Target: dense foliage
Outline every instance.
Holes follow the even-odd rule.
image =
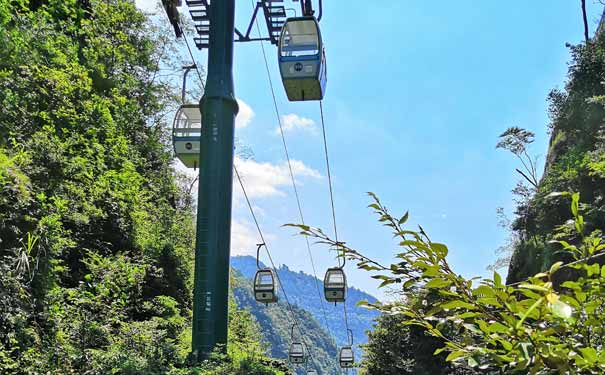
[[[292,340],[305,340],[313,357],[308,363],[321,374],[331,374],[338,373],[339,369],[337,362],[337,347],[330,335],[309,312],[292,302],[292,311],[290,311],[281,295],[281,301],[274,305],[265,306],[256,302],[253,295],[251,279],[242,279],[233,290],[233,294],[238,305],[254,316],[259,325],[264,341],[268,346],[270,355],[276,358],[287,358]],[[305,365],[290,365],[291,369],[300,375],[306,375]],[[300,329],[296,328],[292,331],[294,319],[300,324]],[[304,332],[304,339],[301,339],[300,332]],[[289,293],[289,299],[297,293]],[[285,274],[281,269],[280,278]],[[295,337],[291,338],[293,332]]]
[[[321,229],[297,225],[303,235],[311,236],[335,248],[343,248],[347,257],[358,262],[358,268],[376,273],[373,277],[381,282],[381,287],[392,287],[397,298],[387,303],[370,303],[366,304],[385,313],[370,338],[362,368],[368,374],[422,373],[427,367],[443,358],[454,366],[444,372],[468,371],[468,366],[480,374],[601,374],[605,372],[605,352],[603,348],[604,290],[605,264],[605,206],[603,201],[605,181],[605,36],[601,33],[578,46],[570,46],[572,55],[568,81],[563,91],[553,90],[550,95],[551,139],[544,176],[539,178],[536,159],[528,153],[528,147],[533,141],[534,134],[515,126],[502,133],[497,147],[510,151],[519,159],[521,181],[514,189],[517,204],[516,219],[509,224],[513,232],[508,244],[513,250],[507,285],[497,272],[490,279],[476,278],[468,280],[456,274],[447,261],[448,249],[444,244],[433,242],[421,227],[417,231],[405,227],[409,215],[394,218],[374,194],[371,206],[379,216],[379,221],[390,228],[400,247],[393,264],[383,265],[366,257],[361,253],[329,238]],[[434,359],[417,355],[432,351]],[[558,191],[574,191],[578,193],[555,193]],[[423,338],[424,333],[432,335],[432,339]],[[580,195],[586,203],[580,204]]]
[[[174,103],[172,87],[157,76],[172,43],[128,0],[0,0],[0,187],[0,374],[183,374],[187,373],[228,374],[282,374],[283,365],[264,357],[258,327],[250,313],[231,307],[230,354],[196,369],[188,369],[187,359],[190,342],[193,231],[191,202],[172,166],[164,119]]]
[[[598,261],[605,251],[605,239],[599,230],[589,232],[579,202],[579,194],[560,193],[551,195],[550,199],[558,199],[562,196],[571,196],[571,210],[573,217],[570,225],[562,225],[554,236],[572,233],[579,238],[578,247],[560,239],[556,244],[576,261],[564,266],[562,262],[555,263],[548,271],[534,275],[524,282],[516,285],[505,285],[500,275],[495,273],[492,279],[477,278],[469,280],[455,273],[447,261],[448,249],[446,245],[432,241],[422,229],[415,231],[404,227],[408,217],[407,213],[400,218],[392,216],[384,205],[374,196],[374,202],[370,205],[399,242],[400,252],[396,254],[397,262],[385,266],[364,256],[359,252],[329,238],[321,229],[298,225],[304,235],[311,236],[334,247],[339,245],[349,259],[357,261],[360,269],[377,272],[373,277],[381,281],[381,286],[396,286],[400,297],[391,302],[368,304],[386,314],[400,317],[405,325],[417,326],[442,341],[443,345],[434,352],[435,356],[447,352],[446,360],[461,366],[469,366],[490,374],[511,373],[550,374],[602,374],[605,370],[605,350],[603,346],[603,331],[605,284],[605,266],[601,267]],[[401,356],[412,359],[404,347]],[[399,330],[402,336],[406,330]]]
[[[364,346],[364,354],[360,373],[370,375],[471,375],[475,373],[470,369],[454,365],[445,361],[446,357],[445,352],[435,357],[433,353],[438,349],[442,347],[444,343],[441,339],[431,336],[423,327],[408,325],[404,316],[385,314],[380,316],[372,331],[368,332],[369,340],[368,344]]]
[[[547,269],[557,261],[571,261],[570,255],[551,243],[555,230],[568,216],[568,210],[565,204],[560,201],[548,199],[549,194],[556,191],[573,191],[580,192],[585,203],[584,215],[588,230],[605,228],[605,36],[602,32],[583,45],[570,46],[571,54],[567,84],[563,90],[553,90],[549,96],[550,128],[551,136],[544,174],[538,184],[516,192],[526,193],[518,200],[517,217],[512,226],[514,233],[513,254],[507,282],[516,282]],[[573,243],[579,241],[578,237],[568,236],[567,240]]]

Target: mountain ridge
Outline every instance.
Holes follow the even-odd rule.
[[[353,331],[353,341],[356,357],[359,361],[362,354],[360,345],[367,343],[366,331],[371,330],[375,319],[379,316],[379,312],[356,306],[359,301],[363,300],[373,303],[378,301],[375,297],[352,286],[348,286],[346,306],[348,325],[344,318],[343,304],[334,305],[323,300],[323,281],[301,271],[294,271],[283,264],[276,270],[292,305],[309,312],[327,334],[334,339],[338,347],[348,344],[347,326]],[[236,256],[232,258],[232,267],[251,282],[257,270],[256,258],[249,256]],[[280,300],[284,301],[284,297],[280,289],[279,294]],[[321,301],[317,291],[317,285],[320,289]],[[256,309],[254,305],[250,308],[254,314]],[[260,267],[267,267],[261,262]]]

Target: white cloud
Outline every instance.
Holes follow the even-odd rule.
[[[231,236],[231,255],[235,256],[238,255],[251,255],[255,256],[256,252],[256,245],[259,241],[256,231],[250,223],[234,220],[232,221]]]
[[[235,162],[249,197],[262,197],[281,196],[286,195],[282,188],[291,184],[291,180],[287,163],[275,164],[267,162],[261,163],[254,160],[244,160],[236,157]],[[291,160],[292,170],[298,184],[300,184],[299,179],[304,177],[317,179],[322,177],[318,171],[307,166],[301,161],[295,160]]]
[[[239,107],[239,111],[235,121],[235,125],[236,129],[246,128],[251,122],[255,114],[251,107],[241,99],[236,99]]]
[[[263,198],[286,195],[286,191],[290,192],[291,180],[287,163],[276,164],[268,162],[261,163],[251,159],[242,159],[235,155],[234,162],[237,167],[247,193],[250,198]],[[306,165],[302,161],[296,160],[291,160],[292,170],[298,185],[302,184],[300,180],[304,178],[318,179],[322,178],[320,172]],[[195,171],[182,165],[182,163],[175,159],[174,164],[177,171],[184,173],[193,180],[199,172],[199,170]],[[238,205],[238,200],[243,196],[234,172],[234,181],[233,183],[234,195],[236,199],[234,203]],[[193,196],[197,195],[198,184],[196,182],[191,189]]]
[[[160,2],[159,0],[135,0],[135,3],[138,8],[147,12],[149,12],[157,10],[158,6],[159,6]]]
[[[281,116],[282,126],[284,132],[300,130],[305,130],[313,133],[316,131],[315,122],[314,120],[308,118],[302,117],[296,114],[289,114]],[[280,130],[279,127],[275,129],[275,134],[280,134]]]

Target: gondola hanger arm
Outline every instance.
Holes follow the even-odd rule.
[[[265,243],[259,243],[261,244],[257,244],[257,254],[256,261],[258,270],[259,269],[261,269],[260,264],[260,249],[264,246],[266,246]]]

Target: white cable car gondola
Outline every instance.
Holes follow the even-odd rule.
[[[335,304],[338,302],[345,302],[346,298],[347,283],[346,278],[344,271],[341,267],[336,267],[328,269],[325,275],[324,282],[324,291],[325,297],[328,302],[334,302]]]
[[[289,354],[290,362],[294,364],[301,364],[305,362],[306,361],[306,357],[304,347],[302,343],[298,342],[292,342],[290,346]]]
[[[267,305],[270,303],[275,303],[278,301],[277,292],[277,285],[273,270],[270,268],[260,268],[260,263],[259,259],[260,253],[260,248],[266,244],[262,243],[257,245],[257,265],[258,269],[255,275],[254,282],[254,295],[257,302],[264,303]]]
[[[289,353],[289,358],[291,363],[296,364],[301,364],[306,362],[306,354],[305,349],[303,343],[298,341],[294,341],[294,330],[295,324],[293,324],[291,328],[291,340],[292,342],[290,346]]]
[[[182,104],[178,110],[174,120],[173,130],[172,134],[174,150],[176,155],[179,159],[186,167],[195,169],[199,167],[200,140],[202,128],[201,123],[201,114],[199,104]]]
[[[285,22],[279,39],[278,54],[279,64],[282,81],[289,101],[322,100],[325,92],[327,77],[325,54],[318,22],[316,18],[311,16],[288,18]]]
[[[353,342],[353,335],[351,330],[349,328],[348,332],[349,338],[349,345],[342,347],[339,352],[339,363],[341,368],[350,368],[354,367],[355,358],[354,357],[354,353],[352,348]]]
[[[354,367],[354,353],[351,347],[349,346],[345,346],[340,349],[339,358],[340,367],[343,368],[350,368]]]
[[[195,64],[185,68],[182,91],[182,104],[176,113],[173,124],[172,134],[172,138],[174,150],[177,157],[186,167],[195,169],[199,167],[200,142],[202,127],[202,117],[199,104],[185,103],[186,91],[186,79],[189,71],[196,68]]]

